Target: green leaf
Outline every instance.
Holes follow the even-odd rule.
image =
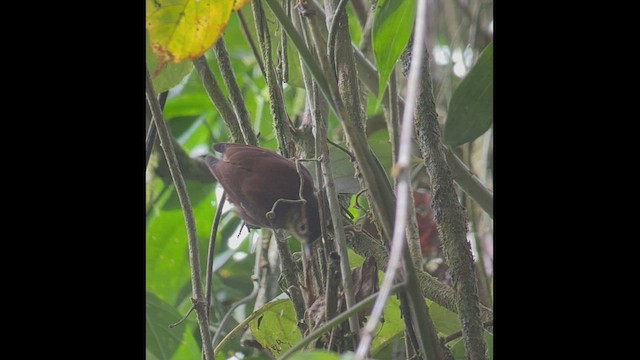
[[[163,114],[166,121],[176,117],[198,116],[207,113],[213,113],[214,109],[212,103],[207,94],[202,92],[198,93],[189,93],[173,98],[168,99]]]
[[[455,313],[445,308],[434,302],[427,300],[429,308],[429,314],[438,333],[444,336],[448,336],[460,330],[460,323],[459,316]]]
[[[171,304],[175,304],[180,300],[178,295],[181,288],[190,281],[190,272],[187,239],[184,217],[180,208],[170,210],[164,209],[149,221],[147,230],[146,249],[146,276],[147,290],[151,291],[161,299]],[[206,254],[209,235],[215,207],[212,203],[215,197],[212,185],[210,190],[203,199],[191,198],[192,204],[197,204],[193,209],[200,249],[201,253]]]
[[[167,325],[177,322],[181,317],[177,310],[161,300],[151,292],[146,292],[146,349],[148,353],[152,354],[154,358],[161,360],[169,360],[181,343],[185,327],[179,326],[170,329]]]
[[[447,119],[444,129],[443,143],[452,146],[457,146],[474,140],[490,128],[493,118],[493,43],[490,43],[483,51],[475,65],[457,87],[452,96],[449,106]]]
[[[381,322],[374,334],[375,335],[371,344],[371,353],[374,355],[383,349],[393,341],[397,337],[402,335],[404,331],[405,325],[400,313],[400,304],[396,294],[389,297],[383,313],[384,322]],[[383,281],[384,273],[379,270],[379,277],[381,283]]]
[[[376,131],[376,132],[368,136],[369,140],[368,141],[372,150],[380,162],[388,177],[389,176],[393,165],[393,159],[389,137],[388,131],[385,129]]]
[[[146,34],[146,63],[151,75],[154,89],[157,94],[168,90],[177,85],[192,71],[193,65],[191,62],[183,62],[178,64],[168,63],[155,75],[154,72],[157,67],[158,59],[151,49],[148,32]]]
[[[358,182],[355,178],[355,171],[349,155],[337,147],[330,145],[329,148],[330,163],[335,187],[337,193],[348,194],[354,194],[360,192],[360,186]],[[306,163],[305,166],[310,172],[315,180],[316,168],[313,163]]]
[[[185,332],[182,344],[177,350],[172,359],[173,360],[183,360],[199,359],[202,353],[199,340],[194,337],[194,333],[193,329],[197,328],[197,324],[190,324],[189,330]],[[216,359],[220,359],[217,356]],[[187,323],[191,321],[188,320]],[[195,317],[191,316],[195,319]]]
[[[273,354],[277,356],[289,349],[302,338],[297,328],[297,322],[295,312],[292,304],[289,299],[282,299],[267,303],[259,310],[261,314],[248,323],[254,337],[259,343]]]
[[[414,21],[416,4],[415,0],[379,0],[376,6],[372,31],[373,49],[375,55],[377,68],[379,72],[379,87],[377,107],[379,107],[386,85],[388,79],[395,67],[396,62],[402,53],[406,46],[410,37]]]

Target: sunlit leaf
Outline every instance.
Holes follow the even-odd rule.
[[[449,106],[447,119],[444,129],[443,142],[448,145],[457,146],[474,140],[490,128],[493,120],[493,43],[490,43],[483,51],[475,65],[457,87],[452,96]]]
[[[270,302],[266,304],[260,309],[261,314],[249,322],[249,327],[255,339],[264,347],[276,356],[281,354],[290,348],[302,338],[297,328],[297,321],[293,305],[289,299],[282,299]]]
[[[147,353],[151,353],[155,359],[166,360],[170,359],[182,341],[185,326],[178,326],[170,329],[168,325],[177,322],[181,317],[177,310],[161,300],[151,292],[146,292],[146,347]]]
[[[401,336],[404,332],[405,325],[400,313],[400,304],[396,294],[389,297],[384,309],[383,315],[384,321],[380,323],[380,324],[374,333],[374,337],[371,346],[371,352],[373,356],[392,342],[396,337]],[[379,278],[382,282],[385,275],[381,272],[379,272]]]
[[[162,68],[166,62],[172,61],[178,63],[186,59],[194,59],[200,56],[218,40],[226,26],[230,16],[234,1],[228,0],[146,0],[146,26],[150,36],[151,48],[159,59],[155,72]]]
[[[413,26],[415,14],[415,0],[379,0],[376,6],[372,31],[373,49],[375,55],[377,68],[379,72],[379,86],[377,107],[380,105],[387,81],[393,70],[398,59],[407,45]]]
[[[250,2],[250,0],[235,0],[233,8],[233,11],[237,11],[240,9],[246,4]]]

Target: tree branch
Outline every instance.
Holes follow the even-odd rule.
[[[226,199],[226,193],[223,192],[218,204],[213,220],[209,242],[207,258],[207,263],[205,283],[205,300],[207,304],[207,323],[210,323],[210,310],[213,304],[211,295],[212,289],[213,265],[214,259],[216,238],[219,222],[222,214],[222,210]]]
[[[486,359],[486,347],[484,342],[473,259],[469,243],[466,238],[467,226],[464,209],[458,200],[453,183],[453,178],[443,149],[433,93],[429,62],[425,61],[422,67],[423,81],[417,107],[416,126],[416,135],[421,152],[432,182],[434,216],[445,253],[446,260],[451,270],[455,294],[456,304],[461,321],[461,326],[464,333],[465,346],[471,360]],[[424,43],[419,43],[420,46],[424,48]]]
[[[146,138],[146,153],[145,170],[148,164],[155,142],[157,136],[157,132],[155,122],[151,121],[150,117],[150,109],[147,103],[147,118],[149,123],[148,126],[148,130]],[[161,112],[163,110],[167,99],[168,91],[165,91],[158,96],[158,100],[160,105]]]
[[[225,97],[217,83],[213,74],[207,63],[206,59],[203,55],[193,61],[195,67],[199,74],[205,90],[218,111],[230,132],[230,136],[233,142],[241,142],[243,139],[243,135],[241,131],[234,111],[230,103]]]
[[[280,152],[284,157],[288,158],[294,154],[289,154],[288,144],[292,136],[292,128],[291,123],[286,113],[281,86],[276,75],[271,55],[271,42],[264,12],[260,0],[252,0],[252,7],[257,36],[260,47],[262,51],[262,56],[264,64],[266,82],[269,91],[270,107],[271,114],[273,118],[274,126],[278,140],[278,144]]]
[[[252,126],[251,119],[245,106],[241,91],[238,86],[233,68],[223,40],[221,37],[214,46],[213,48],[224,83],[228,91],[229,95],[239,126],[244,138],[244,143],[257,146],[258,141]]]
[[[207,316],[206,302],[203,295],[201,280],[197,237],[195,223],[185,183],[178,164],[173,147],[172,138],[163,118],[162,112],[158,103],[148,70],[147,68],[146,73],[146,96],[157,128],[161,146],[165,155],[177,192],[179,200],[185,220],[187,233],[193,295],[192,299],[196,312],[206,360],[213,360],[214,357],[208,325],[206,322]]]

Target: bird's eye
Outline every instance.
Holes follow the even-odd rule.
[[[308,229],[307,222],[304,220],[306,219],[299,218],[297,223],[296,224],[296,231],[298,235],[305,235],[308,233]]]

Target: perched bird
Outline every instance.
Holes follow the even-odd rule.
[[[321,230],[317,199],[315,195],[313,181],[309,172],[302,164],[293,162],[272,151],[254,146],[234,143],[220,143],[212,145],[214,150],[223,154],[221,159],[206,155],[205,160],[210,170],[226,192],[228,200],[235,205],[235,209],[238,215],[250,227],[263,227],[275,229],[285,229],[294,234],[302,243],[305,254],[310,255],[310,244],[321,236]],[[301,192],[303,201],[300,196],[300,178],[304,181]]]

